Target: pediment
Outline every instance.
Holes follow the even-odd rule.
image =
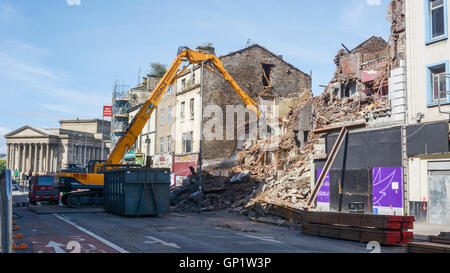
[[[49,135],[48,133],[42,130],[29,126],[25,126],[23,127],[18,129],[6,135],[5,134],[5,138],[17,138],[38,137],[48,137]]]

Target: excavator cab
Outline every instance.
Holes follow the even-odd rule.
[[[88,163],[87,169],[87,173],[102,173],[102,169],[103,165],[107,162],[104,160],[90,160]]]

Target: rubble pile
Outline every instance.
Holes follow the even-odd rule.
[[[204,211],[208,211],[228,209],[233,209],[238,212],[248,203],[257,189],[260,183],[255,180],[250,178],[249,171],[232,175],[229,177],[215,177],[203,171],[201,183],[198,174],[193,174],[183,181],[183,186],[175,187],[171,188],[170,200],[171,210],[175,212],[196,212],[200,210]],[[202,191],[200,191],[200,185],[202,185]]]
[[[389,51],[390,60],[392,69],[399,68],[401,60],[405,60],[406,56],[406,32],[405,7],[405,0],[392,0],[389,5],[388,10],[388,19],[391,23],[391,33],[389,39],[390,46]]]
[[[385,101],[372,97],[358,97],[339,99],[331,94],[324,92],[321,96],[310,98],[295,106],[280,122],[286,133],[279,136],[274,136],[256,142],[245,150],[240,151],[238,158],[238,165],[232,169],[232,174],[228,177],[219,177],[213,176],[206,172],[202,173],[202,183],[197,174],[192,170],[192,175],[183,181],[183,185],[171,189],[170,203],[172,211],[182,212],[207,211],[229,209],[237,213],[254,216],[255,210],[260,210],[262,204],[277,204],[296,209],[302,209],[306,203],[311,193],[311,173],[310,166],[315,153],[315,146],[323,135],[311,133],[303,145],[300,144],[294,131],[298,122],[303,117],[299,114],[308,105],[313,104],[313,113],[312,117],[313,129],[327,128],[343,123],[350,123],[364,119],[364,112],[373,111],[381,107],[385,107]],[[267,215],[260,211],[257,216]],[[200,183],[203,187],[200,192]]]
[[[239,157],[239,165],[232,170],[235,172],[250,171],[251,177],[264,182],[259,192],[248,204],[247,209],[254,209],[254,204],[258,203],[279,204],[297,209],[303,208],[311,193],[311,175],[310,165],[315,152],[315,144],[319,143],[320,134],[311,134],[306,142],[300,148],[294,132],[298,119],[302,118],[299,114],[308,104],[313,103],[313,128],[317,129],[330,127],[364,120],[364,113],[386,107],[389,101],[370,96],[338,99],[335,95],[324,93],[320,96],[306,100],[292,109],[287,116],[282,119],[282,125],[286,130],[286,134],[259,141],[249,148],[240,152]],[[268,153],[275,154],[275,159],[268,163],[263,162]],[[275,143],[276,149],[266,149]],[[278,166],[286,166],[280,171],[276,171]]]
[[[350,123],[352,122],[365,120],[368,113],[383,109],[390,108],[390,104],[389,97],[385,96],[377,97],[379,96],[368,96],[363,93],[361,93],[357,96],[350,98],[344,98],[339,100],[334,94],[324,95],[314,98],[314,129],[319,129],[335,125]]]

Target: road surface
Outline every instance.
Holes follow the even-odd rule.
[[[368,253],[367,244],[304,235],[297,229],[255,222],[244,216],[230,214],[223,211],[198,214],[180,213],[171,213],[162,217],[136,218],[127,218],[103,212],[91,213],[60,213],[38,214],[27,208],[15,208],[14,212],[22,217],[17,219],[23,237],[18,243],[27,243],[29,248],[18,252],[49,253],[148,253]],[[405,247],[387,247],[381,246],[381,252],[405,252]]]

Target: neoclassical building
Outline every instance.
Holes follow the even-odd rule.
[[[55,173],[71,164],[75,164],[82,167],[86,166],[89,160],[101,159],[105,159],[109,153],[110,139],[110,121],[94,120],[64,120],[60,121],[60,128],[56,129],[44,129],[31,126],[25,126],[18,129],[5,135],[7,146],[7,168],[13,170],[17,170],[22,173],[31,171],[41,174],[48,174]],[[102,153],[102,130],[104,141],[103,156]]]

